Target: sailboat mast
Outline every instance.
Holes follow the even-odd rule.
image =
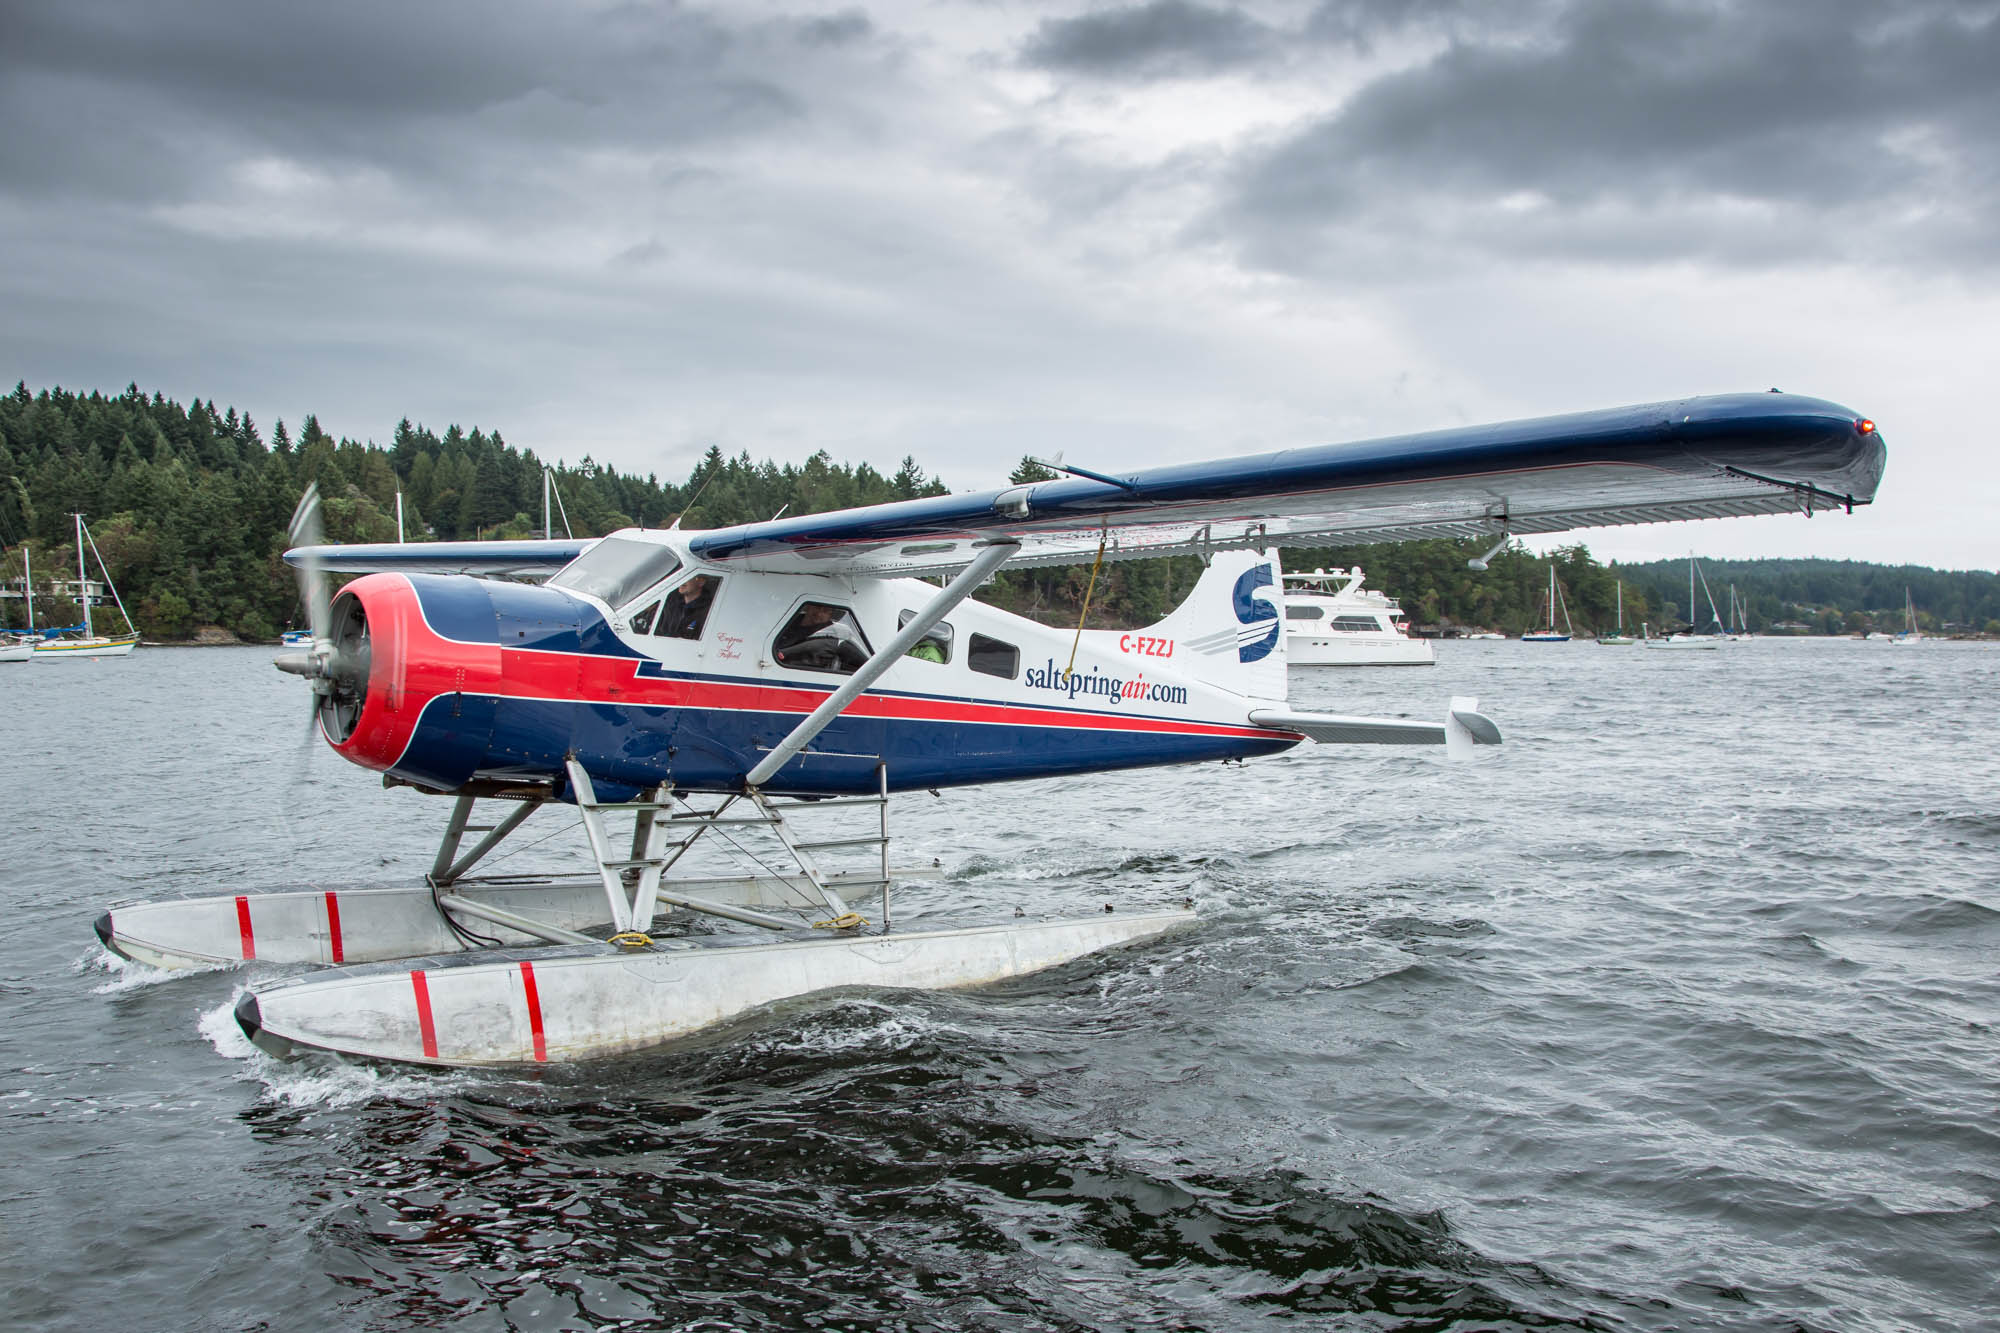
[[[90,600],[85,573],[83,527],[82,514],[75,514],[77,545],[77,563],[79,596],[83,609],[85,638],[94,637],[90,607]]]
[[[543,473],[544,491],[543,499],[544,521],[544,540],[552,539],[552,529],[550,507],[550,475],[548,469],[545,465]]]
[[[1695,625],[1693,618],[1695,604],[1694,597],[1694,584],[1695,576],[1694,557],[1691,551],[1689,570],[1689,597],[1688,608],[1689,634],[1694,633]]]
[[[32,563],[30,547],[24,542],[22,548],[24,564],[24,599],[27,610],[27,626],[31,634],[35,628],[33,598]]]
[[[1622,579],[1616,583],[1617,609],[1617,632],[1622,636]]]
[[[397,540],[399,545],[404,542],[404,512],[403,493],[398,489],[396,496],[396,514],[398,535]]]

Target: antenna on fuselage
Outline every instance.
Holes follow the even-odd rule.
[[[682,518],[693,509],[708,485],[721,469],[720,461],[711,469],[707,477],[705,477],[670,525],[669,531],[678,529]]]

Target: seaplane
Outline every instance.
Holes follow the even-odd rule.
[[[888,810],[899,793],[1274,755],[1304,743],[1442,746],[1450,759],[1502,738],[1473,698],[1451,698],[1438,722],[1306,712],[1289,704],[1278,549],[1435,538],[1506,540],[1583,528],[1710,517],[1849,511],[1873,501],[1887,452],[1873,422],[1833,402],[1776,392],[1685,400],[1109,474],[1066,466],[1052,480],[706,530],[630,528],[592,539],[325,545],[314,491],[302,497],[287,552],[310,612],[311,643],[275,661],[310,687],[314,728],[334,752],[394,786],[442,797],[443,839],[421,885],[269,892],[112,905],[95,927],[113,953],[163,969],[277,963],[241,995],[235,1018],[261,1050],[440,1066],[532,1066],[652,1048],[774,1004],[837,989],[974,987],[1200,926],[1188,907],[895,929]],[[1206,562],[1184,603],[1139,632],[1047,626],[972,599],[1002,569],[1129,560],[1179,555]],[[588,854],[567,877],[473,873],[542,811],[581,823]],[[754,837],[776,851],[737,875],[695,874],[691,848]]]

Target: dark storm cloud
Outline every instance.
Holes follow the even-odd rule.
[[[1243,170],[1225,221],[1262,261],[1288,267],[1320,263],[1343,229],[1410,230],[1448,247],[1766,260],[1779,239],[1798,257],[1914,259],[1993,249],[1984,226],[1995,199],[2000,128],[2000,26],[1994,5],[1910,4],[1892,10],[1866,4],[1637,6],[1582,3],[1532,38],[1483,39],[1462,29],[1432,60],[1367,84],[1343,106],[1284,140]],[[1725,226],[1702,221],[1724,204],[1753,210]]]
[[[1431,32],[1489,40],[1504,32],[1518,30],[1546,19],[1549,13],[1559,8],[1562,0],[1323,0],[1307,18],[1300,35],[1310,41],[1339,43],[1367,50],[1383,37],[1412,32]]]
[[[1278,34],[1267,26],[1236,11],[1206,7],[1181,0],[1157,0],[1148,4],[1105,10],[1072,18],[1044,21],[1022,49],[1023,61],[1049,70],[1117,78],[1145,78],[1212,73],[1257,63],[1274,51]]]
[[[662,147],[772,131],[807,115],[807,92],[796,77],[817,55],[866,43],[874,29],[857,13],[728,28],[712,15],[669,7],[510,6],[455,0],[417,4],[364,2],[306,6],[154,0],[139,4],[70,0],[60,4],[11,6],[0,30],[0,113],[10,128],[0,146],[0,189],[148,198],[177,196],[201,173],[248,154],[273,153],[321,165],[365,164],[442,180],[493,169],[495,156],[533,161],[551,148]]]

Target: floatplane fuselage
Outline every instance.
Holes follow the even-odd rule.
[[[623,590],[619,606],[559,584],[535,586],[456,575],[369,574],[344,588],[332,605],[336,636],[358,620],[369,639],[373,670],[358,698],[327,695],[320,716],[328,744],[349,761],[430,790],[455,791],[475,781],[566,782],[566,761],[576,759],[594,776],[601,796],[667,784],[685,791],[737,793],[756,764],[939,593],[927,582],[741,572],[693,561],[680,533],[630,531],[607,538],[561,577],[594,584],[588,565],[624,556],[671,572]],[[1183,669],[1201,653],[1167,626],[1141,632],[1063,631],[968,599],[923,638],[920,652],[900,656],[796,757],[761,785],[771,794],[828,795],[875,793],[883,767],[892,792],[1154,765],[1266,756],[1297,745],[1304,736],[1252,723],[1250,712],[1283,704],[1281,655],[1276,698],[1239,693]],[[1247,608],[1268,652],[1280,650],[1274,602],[1261,582]],[[685,584],[702,583],[700,620],[669,616]],[[1222,628],[1231,660],[1237,653],[1234,621]]]

